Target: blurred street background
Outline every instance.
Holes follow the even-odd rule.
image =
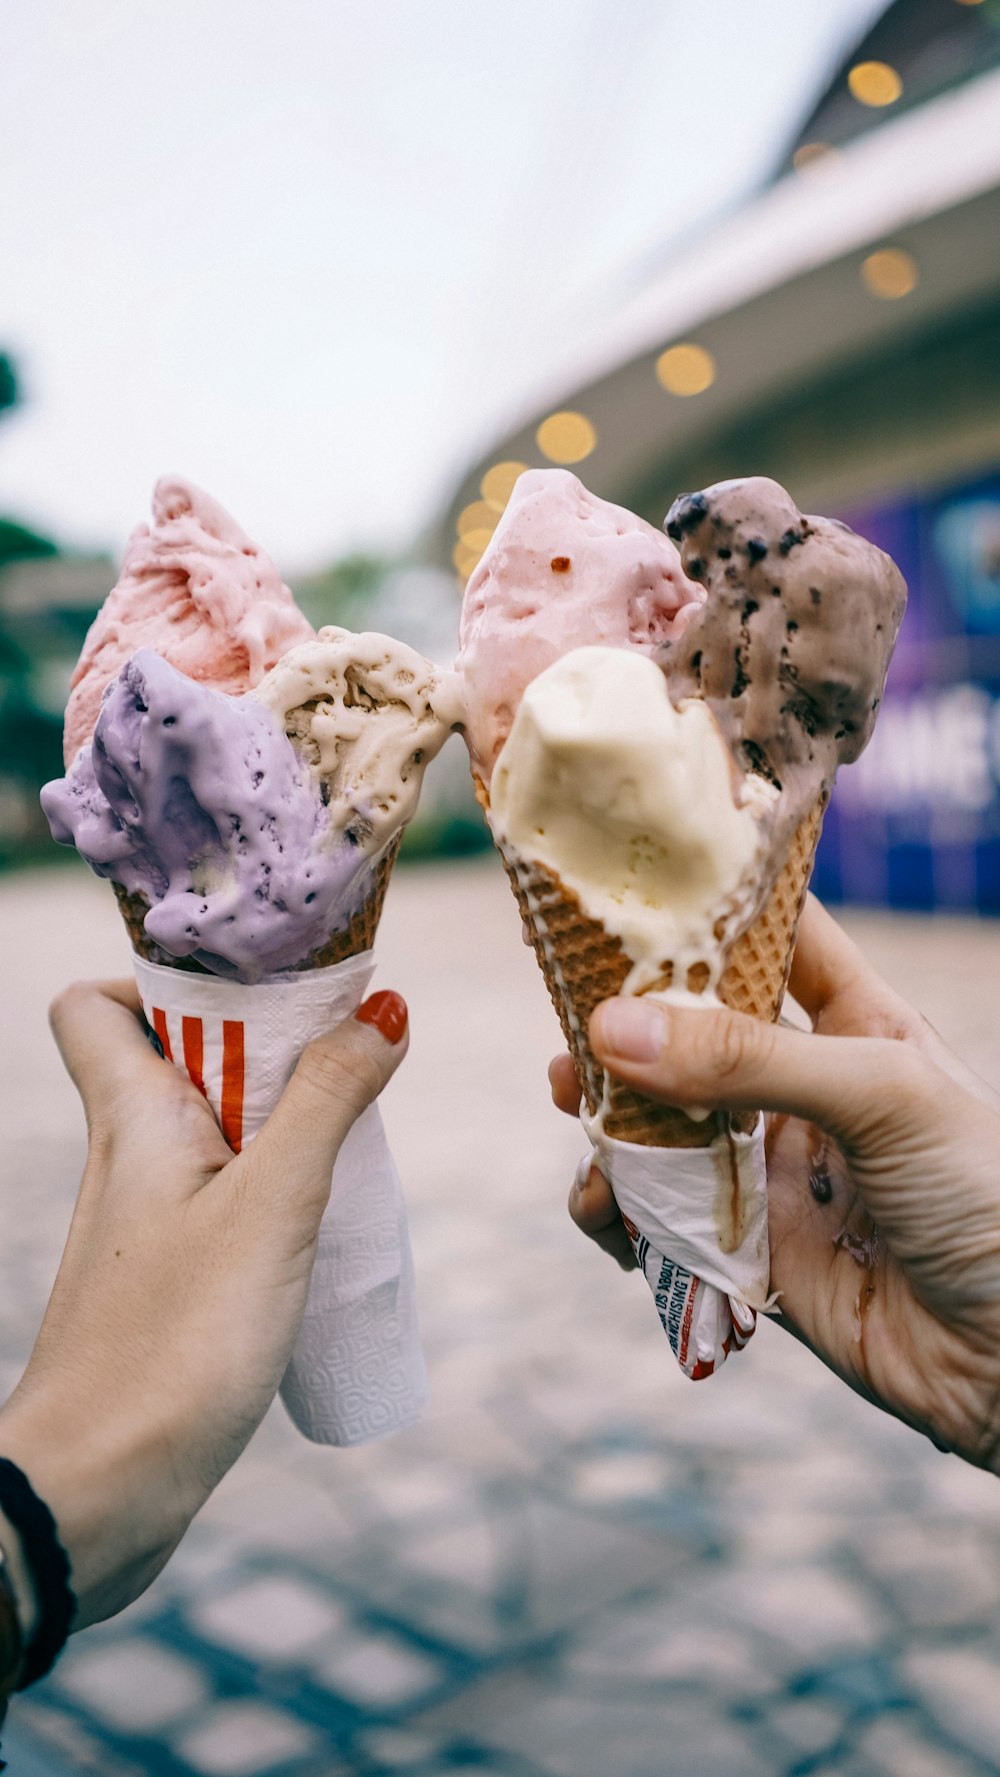
[[[522,468],[559,464],[658,525],[676,493],[732,475],[774,474],[805,509],[838,515],[893,554],[910,583],[910,605],[872,748],[838,780],[814,884],[972,1065],[1000,1084],[996,1015],[1000,832],[1000,0],[509,0],[503,8],[286,0],[279,14],[256,0],[8,0],[0,68],[0,858],[5,1132],[0,1178],[0,1370],[12,1385],[29,1351],[65,1233],[83,1149],[79,1114],[44,1027],[46,1002],[68,976],[126,967],[110,894],[47,837],[37,789],[61,769],[61,714],[78,649],[161,472],[199,481],[274,557],[311,621],[388,630],[445,663],[454,654],[460,598]],[[423,1425],[388,1445],[333,1455],[306,1447],[276,1409],[147,1600],[73,1647],[50,1682],[16,1708],[9,1738],[18,1772],[297,1777],[486,1771],[509,1777],[649,1777],[655,1771],[987,1777],[1000,1771],[1000,1501],[995,1486],[854,1400],[770,1325],[709,1385],[686,1386],[674,1372],[642,1290],[574,1236],[562,1209],[580,1138],[548,1105],[544,1069],[558,1033],[453,741],[433,773],[396,873],[382,932],[380,978],[411,998],[416,1042],[386,1109],[410,1199],[433,1396]]]
[[[277,1405],[150,1592],[120,1618],[77,1639],[44,1685],[16,1702],[3,1746],[15,1776],[184,1777],[474,1777],[806,1776],[983,1777],[1000,1769],[1000,1488],[854,1397],[781,1331],[763,1322],[746,1350],[706,1383],[685,1382],[670,1356],[645,1285],[594,1249],[569,1223],[564,1200],[581,1146],[580,1130],[550,1107],[544,1068],[560,1036],[498,862],[487,859],[396,872],[380,932],[378,982],[402,989],[411,1005],[412,1052],[385,1096],[385,1118],[409,1200],[431,1400],[421,1425],[393,1439],[345,1452],[307,1446]],[[27,1356],[63,1241],[84,1153],[82,1117],[45,1026],[46,998],[78,969],[124,971],[128,949],[107,887],[74,868],[0,884],[0,921],[15,936],[2,986],[7,1109],[0,1263],[0,1346],[9,1383]],[[866,914],[850,921],[872,956],[980,1069],[1000,1079],[995,1009],[997,942],[991,926]]]

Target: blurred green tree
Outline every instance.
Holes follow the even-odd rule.
[[[12,519],[0,516],[0,567],[10,562],[32,558],[55,556],[59,554],[58,546],[55,542]]]
[[[9,561],[56,555],[60,552],[55,542],[13,519],[0,515],[0,567]],[[21,404],[21,390],[15,363],[8,353],[0,352],[0,418]]]
[[[18,404],[20,397],[19,385],[14,362],[8,354],[0,352],[0,413],[11,408]]]
[[[34,681],[36,666],[32,648],[26,645],[26,626],[6,607],[0,586],[0,761],[0,866],[17,861],[46,841],[45,825],[38,808],[37,793],[42,782],[61,771],[61,721],[53,712],[39,706]],[[59,556],[57,543],[11,517],[0,515],[0,572],[19,561]],[[0,352],[0,421],[22,403],[21,390],[15,362],[8,353]]]
[[[393,564],[388,560],[365,553],[357,552],[339,559],[314,575],[302,579],[294,588],[296,599],[304,613],[317,628],[330,624],[352,629],[367,628],[366,612],[377,596]]]

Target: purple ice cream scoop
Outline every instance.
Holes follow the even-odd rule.
[[[185,677],[150,649],[140,649],[106,691],[91,746],[83,749],[67,775],[44,786],[41,802],[55,839],[75,847],[97,873],[150,902],[144,928],[151,939],[175,958],[192,958],[212,972],[249,983],[295,967],[348,922],[368,891],[371,860],[326,805],[321,784],[300,759],[274,714],[251,695],[232,697]]]

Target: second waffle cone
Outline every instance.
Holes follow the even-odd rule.
[[[633,964],[618,939],[585,914],[576,896],[554,875],[535,865],[515,864],[505,857],[505,868],[561,1024],[590,1114],[597,1113],[604,1096],[604,1074],[590,1049],[587,1036],[590,1015],[597,1004],[619,992]],[[733,947],[717,991],[725,1006],[772,1023],[777,1018],[788,979],[797,928],[821,830],[826,796],[820,798],[795,832],[783,866],[762,912]],[[648,1147],[708,1147],[718,1132],[717,1118],[692,1119],[679,1109],[647,1099],[619,1081],[611,1080],[604,1129],[610,1137]],[[477,779],[477,796],[488,813],[488,792]],[[669,984],[669,964],[664,973],[657,985]]]

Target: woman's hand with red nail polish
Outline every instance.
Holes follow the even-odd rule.
[[[408,1019],[408,1008],[402,996],[391,990],[380,990],[364,1001],[355,1015],[358,1022],[371,1025],[376,1028],[389,1044],[394,1045],[400,1042],[407,1029]]]
[[[356,1120],[372,1104],[406,1053],[406,1003],[395,993],[374,994],[354,1017],[307,1046],[271,1117],[239,1156],[229,1149],[204,1098],[180,1072],[153,1053],[132,983],[90,983],[66,991],[51,1010],[54,1035],[86,1110],[90,1150],[71,1231],[34,1354],[19,1385],[0,1415],[0,1450],[23,1468],[55,1517],[72,1564],[80,1626],[122,1609],[160,1569],[213,1486],[242,1450],[275,1395],[302,1324],[320,1225],[338,1152]]]

